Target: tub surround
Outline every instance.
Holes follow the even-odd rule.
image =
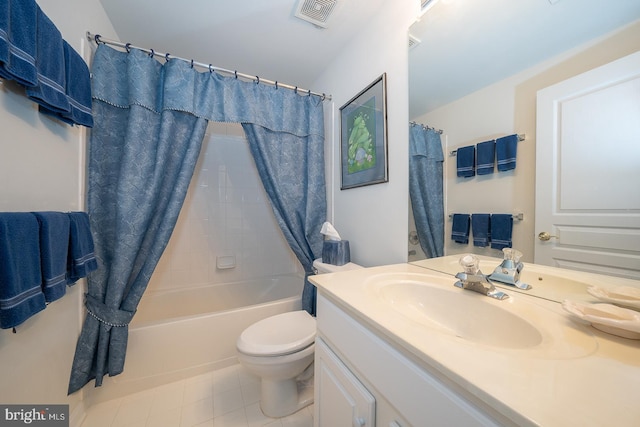
[[[527,426],[602,425],[632,426],[640,419],[640,408],[637,404],[637,386],[640,382],[640,341],[617,337],[571,320],[559,303],[508,290],[509,299],[500,301],[453,286],[455,279],[448,275],[411,264],[399,264],[311,277],[311,281],[317,286],[320,297],[329,301],[395,350],[414,363],[416,367],[447,385],[455,394],[478,409],[497,424]],[[519,349],[465,340],[432,327],[426,327],[398,310],[393,309],[370,284],[384,276],[413,281],[423,281],[432,287],[441,287],[449,292],[465,292],[482,304],[496,305],[522,317],[543,333],[540,345],[526,345]],[[580,273],[578,277],[602,280],[602,276]],[[319,310],[318,323],[322,323],[323,312]],[[532,317],[532,313],[548,313],[546,315]],[[473,321],[482,323],[483,318],[479,316]],[[611,277],[612,286],[619,279]],[[359,367],[353,366],[357,376]],[[341,348],[333,348],[339,354]]]

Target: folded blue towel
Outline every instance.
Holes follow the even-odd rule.
[[[66,80],[66,93],[70,108],[70,111],[61,113],[49,110],[46,106],[40,105],[39,109],[41,113],[52,115],[60,120],[72,125],[76,124],[92,128],[93,125],[91,89],[90,73],[86,63],[82,58],[67,42],[63,40]]]
[[[26,87],[30,87],[38,85],[36,59],[37,6],[34,0],[2,0],[0,4],[0,77],[10,80],[14,80]]]
[[[466,147],[458,148],[456,158],[457,156],[457,177],[471,177],[475,176],[475,146],[468,146]]]
[[[70,230],[70,220],[67,214],[60,212],[33,212],[39,223],[40,249],[40,253],[42,277],[42,288],[47,302],[52,302],[65,295],[67,283],[67,264]]]
[[[496,154],[498,171],[506,171],[515,169],[516,165],[518,134],[500,138],[496,140]]]
[[[474,246],[480,247],[484,247],[488,246],[491,240],[490,223],[491,214],[472,214],[471,220],[472,226],[473,242]]]
[[[467,244],[469,240],[470,216],[469,214],[453,214],[453,218],[451,238],[456,242],[459,243]]]
[[[39,228],[37,218],[30,213],[0,213],[0,328],[11,328],[20,324],[46,307],[44,295],[41,288],[41,271],[39,241]]]
[[[492,141],[488,141],[477,144],[477,174],[480,175],[492,174],[494,172],[495,154],[495,142],[493,139]]]
[[[491,234],[491,248],[495,249],[512,248],[512,234],[513,218],[511,214],[492,214],[490,226]]]
[[[29,98],[51,111],[63,113],[69,112],[70,108],[65,89],[66,81],[63,40],[59,31],[51,20],[50,20],[38,6],[37,25],[36,50],[36,65],[38,73],[38,83],[35,87],[27,88],[26,93]]]
[[[69,250],[67,265],[67,283],[72,284],[92,271],[96,270],[98,266],[94,251],[94,244],[90,228],[89,218],[86,212],[71,212],[68,214],[70,221]]]

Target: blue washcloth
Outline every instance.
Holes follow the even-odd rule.
[[[39,241],[39,228],[37,218],[30,213],[0,213],[0,328],[5,329],[15,327],[46,307],[44,295],[41,288],[41,271]]]
[[[456,158],[457,156],[457,177],[471,177],[475,176],[475,146],[468,146],[466,147],[458,148]]]
[[[494,172],[495,154],[495,142],[493,139],[492,141],[488,141],[477,144],[477,174],[480,175],[492,174]]]
[[[93,124],[91,90],[90,72],[85,62],[82,58],[67,42],[63,40],[65,59],[66,87],[66,93],[70,108],[70,112],[59,113],[54,111],[50,111],[47,107],[40,105],[39,109],[41,113],[52,115],[60,120],[72,125],[76,124],[92,128]]]
[[[60,212],[33,212],[39,223],[40,249],[40,253],[42,277],[42,288],[47,302],[52,302],[65,295],[67,283],[67,264],[70,228],[70,220],[67,214]]]
[[[96,270],[98,266],[94,251],[94,244],[90,228],[89,217],[85,212],[70,212],[68,215],[70,220],[69,251],[67,265],[67,283],[72,284],[92,271]]]
[[[30,87],[38,85],[36,61],[37,6],[34,0],[2,0],[0,4],[0,77],[10,80],[14,80],[26,87]]]
[[[498,171],[508,171],[516,168],[517,147],[518,141],[518,134],[500,138],[496,140],[496,154]]]
[[[484,247],[488,246],[491,241],[490,214],[472,214],[471,221],[472,225],[473,241],[474,246],[480,247]]]
[[[59,31],[51,20],[50,20],[38,6],[37,25],[37,38],[36,65],[38,73],[38,83],[35,87],[27,88],[26,93],[29,98],[51,111],[63,113],[69,112],[70,108],[65,89],[66,81],[63,40]]]
[[[453,220],[451,237],[455,242],[460,243],[467,244],[469,240],[470,218],[470,214],[453,214]]]
[[[490,227],[491,231],[491,248],[495,249],[512,248],[512,234],[513,218],[511,214],[492,214]]]

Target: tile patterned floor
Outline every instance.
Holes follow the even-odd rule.
[[[278,419],[269,418],[263,415],[259,406],[259,378],[247,372],[239,364],[233,366],[152,389],[95,405],[90,408],[82,427],[261,427],[313,427],[313,404],[290,416]]]

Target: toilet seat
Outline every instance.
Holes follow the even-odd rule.
[[[303,310],[275,315],[259,321],[253,324],[243,331],[237,342],[237,350],[245,354],[256,356],[279,356],[297,352],[313,344],[316,336],[316,319]]]

